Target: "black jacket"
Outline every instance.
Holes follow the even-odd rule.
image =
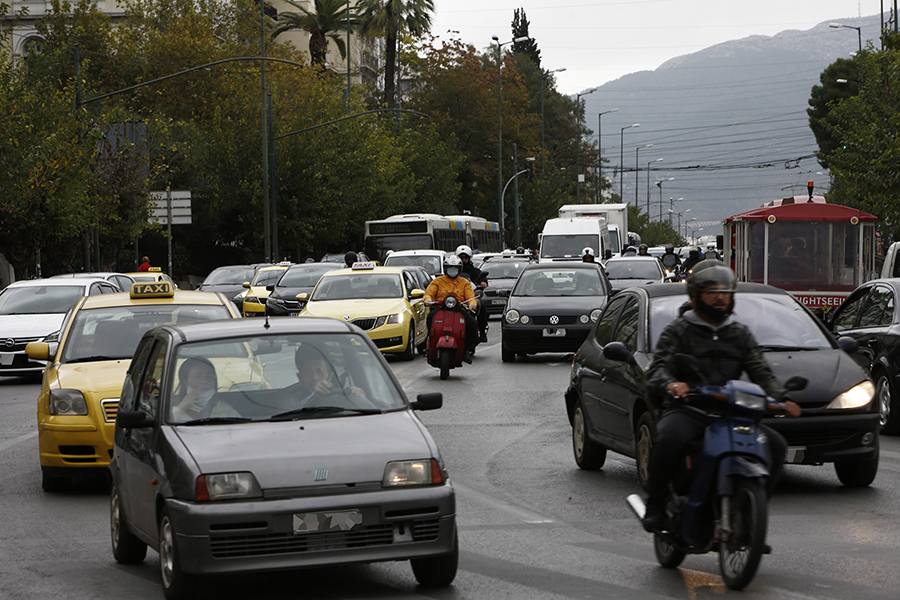
[[[473,283],[478,284],[482,282],[485,278],[481,270],[474,266],[471,262],[464,263],[462,268],[461,273],[472,281]]]
[[[655,405],[662,406],[670,397],[666,391],[667,384],[687,379],[684,374],[676,374],[672,358],[679,353],[689,354],[697,359],[708,385],[724,385],[728,380],[739,379],[745,371],[752,381],[764,388],[769,395],[779,397],[784,390],[763,357],[754,336],[746,326],[729,317],[722,325],[716,327],[704,321],[692,310],[688,310],[669,324],[660,335],[648,373],[648,388]]]

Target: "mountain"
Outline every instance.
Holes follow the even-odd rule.
[[[828,190],[829,178],[814,156],[817,146],[806,115],[811,88],[819,83],[820,73],[837,58],[848,57],[859,48],[855,29],[828,27],[833,21],[861,29],[864,49],[867,43],[879,44],[880,16],[841,19],[822,23],[806,31],[787,30],[774,36],[753,36],[723,43],[669,60],[655,70],[632,73],[598,87],[594,93],[581,97],[594,144],[602,126],[603,175],[610,178],[618,194],[620,157],[624,163],[623,198],[630,203],[635,203],[635,181],[640,208],[647,210],[648,164],[653,160],[649,174],[651,215],[668,219],[670,207],[677,227],[680,212],[682,225],[689,222],[698,235],[722,233],[718,221],[733,214],[758,207],[773,199],[806,194],[807,181],[814,181],[816,195]],[[597,116],[616,107],[619,111]],[[663,179],[661,188],[653,184]]]

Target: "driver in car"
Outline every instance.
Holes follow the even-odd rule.
[[[298,372],[298,382],[285,390],[291,392],[290,396],[300,397],[299,407],[315,406],[320,403],[327,404],[334,404],[329,400],[325,400],[330,396],[336,398],[349,398],[353,407],[371,407],[375,406],[367,398],[364,390],[357,386],[342,383],[330,362],[320,350],[307,344],[301,344],[295,354],[295,362]]]

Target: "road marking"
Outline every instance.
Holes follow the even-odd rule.
[[[513,505],[498,498],[477,490],[466,485],[453,481],[454,488],[464,496],[470,497],[489,505],[493,508],[502,510],[519,518],[530,524],[554,523],[554,520],[533,511]]]
[[[33,431],[23,435],[16,438],[13,438],[4,442],[0,443],[0,453],[18,444],[26,441],[32,438],[37,436],[37,431]]]

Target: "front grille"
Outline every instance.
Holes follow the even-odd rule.
[[[42,339],[41,337],[22,337],[20,338],[0,338],[0,351],[5,352],[19,352],[24,351],[26,345],[29,343],[38,341]],[[6,344],[6,339],[11,339],[13,343],[12,347]]]
[[[68,445],[66,446],[59,446],[59,451],[62,456],[63,461],[67,463],[85,464],[96,463],[98,458],[95,453],[95,448],[92,446],[80,446]]]
[[[396,337],[386,338],[373,340],[378,349],[385,348],[400,345],[402,342],[402,337]]]
[[[414,521],[412,526],[413,540],[422,542],[437,540],[440,530],[440,523],[438,519]]]
[[[799,431],[781,432],[786,441],[789,446],[814,446],[838,444],[849,441],[860,432],[849,430],[817,431]]]
[[[352,321],[352,325],[353,324],[362,329],[366,331],[370,330],[374,328],[377,320],[377,318],[361,318]]]
[[[212,556],[219,559],[312,552],[326,550],[348,549],[390,545],[393,541],[393,528],[391,524],[382,524],[365,527],[360,527],[351,531],[339,531],[317,532],[299,535],[291,533],[211,536],[210,540]]]
[[[101,408],[103,412],[105,422],[110,423],[115,422],[117,414],[119,399],[115,398],[116,399],[105,399],[101,401]]]
[[[553,324],[554,327],[576,324],[578,320],[578,315],[564,315],[558,316],[559,320],[558,324]],[[541,315],[532,317],[532,322],[536,325],[551,325],[550,320],[550,316]]]

